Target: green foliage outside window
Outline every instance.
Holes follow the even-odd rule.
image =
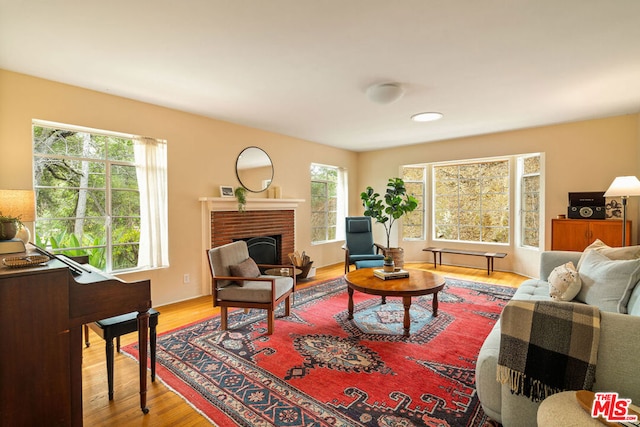
[[[509,208],[510,204],[509,193],[509,161],[504,160],[473,163],[453,164],[433,167],[434,187],[434,227],[435,239],[500,243],[509,243]]]
[[[311,238],[312,242],[320,242],[334,240],[336,239],[337,223],[338,188],[338,168],[334,167],[312,164],[310,169],[311,179]]]
[[[36,194],[36,244],[50,248],[53,252],[71,255],[90,255],[90,264],[103,270],[114,271],[137,267],[140,232],[140,201],[134,154],[134,143],[131,138],[44,126],[33,125],[34,179]]]

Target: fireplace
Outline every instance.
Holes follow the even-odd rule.
[[[280,251],[282,236],[280,235],[276,235],[272,236],[265,236],[236,239],[234,241],[242,240],[246,241],[248,249],[249,255],[257,264],[269,264],[273,265],[282,264],[289,261],[288,259],[282,260],[280,257],[281,251]]]

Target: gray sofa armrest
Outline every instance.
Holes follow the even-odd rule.
[[[577,264],[583,252],[563,251],[545,251],[541,253],[540,266],[540,279],[546,281],[553,269],[570,261],[577,267]]]

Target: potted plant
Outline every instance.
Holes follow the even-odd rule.
[[[237,200],[238,204],[238,212],[245,212],[246,204],[246,190],[245,188],[241,186],[242,187],[236,187],[234,191],[234,194]]]
[[[411,195],[407,193],[404,181],[400,178],[395,177],[388,180],[386,192],[383,197],[374,191],[372,187],[367,187],[366,191],[362,192],[360,196],[365,209],[364,214],[374,219],[385,227],[386,237],[386,245],[385,256],[393,256],[396,267],[402,267],[404,263],[401,248],[390,248],[390,236],[392,228],[396,221],[406,213],[410,212],[416,209],[418,205],[417,199]]]
[[[23,225],[19,217],[15,217],[4,215],[0,211],[0,240],[10,240],[14,238],[17,232]]]

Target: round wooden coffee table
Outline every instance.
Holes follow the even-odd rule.
[[[437,293],[442,290],[445,284],[445,279],[441,276],[424,270],[410,269],[406,269],[409,273],[409,278],[391,279],[385,280],[375,277],[373,272],[374,268],[363,268],[348,273],[344,276],[348,286],[348,293],[349,297],[348,302],[348,319],[353,319],[353,313],[354,309],[353,296],[354,291],[357,291],[368,294],[381,296],[384,304],[386,296],[394,296],[403,298],[404,313],[403,325],[404,329],[404,336],[409,336],[410,328],[410,315],[411,297],[432,294],[433,294],[433,316],[438,316],[438,302]]]

